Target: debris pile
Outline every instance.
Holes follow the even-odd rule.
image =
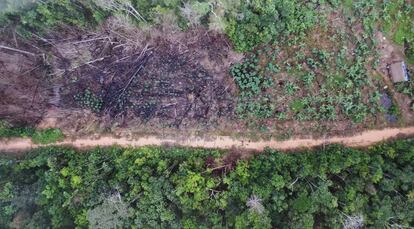
[[[224,36],[216,34],[206,34],[201,37],[199,31],[192,36],[182,32],[168,38],[158,37],[154,39],[148,40],[144,44],[131,47],[127,40],[132,38],[123,37],[118,34],[95,35],[83,37],[79,40],[66,41],[55,44],[59,53],[54,56],[62,56],[53,60],[53,76],[64,81],[62,91],[62,107],[73,107],[88,108],[99,116],[108,116],[125,124],[130,120],[138,119],[144,122],[153,122],[172,127],[190,126],[194,124],[211,124],[221,118],[227,118],[232,116],[234,109],[234,88],[226,70],[231,63],[229,57],[230,47],[228,47]]]

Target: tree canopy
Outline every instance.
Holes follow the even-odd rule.
[[[84,228],[91,226],[99,228],[267,228],[354,228],[361,225],[370,228],[414,226],[414,163],[414,139],[387,143],[361,150],[334,145],[311,151],[291,153],[282,153],[270,149],[248,159],[240,159],[240,153],[234,150],[228,152],[215,150],[174,148],[156,148],[148,147],[129,149],[115,147],[103,149],[99,148],[85,152],[77,152],[73,149],[51,147],[34,150],[21,159],[3,157],[0,162],[0,228],[18,227],[27,228],[65,228],[69,227]]]

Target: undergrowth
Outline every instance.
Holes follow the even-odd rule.
[[[1,121],[0,119],[0,138],[22,137],[30,137],[34,134],[35,130],[34,128],[26,127],[14,127],[7,122],[5,121]]]
[[[52,128],[48,128],[46,129],[36,130],[31,137],[32,137],[32,139],[33,143],[38,144],[47,144],[54,143],[60,141],[61,141],[64,139],[64,135],[60,129]]]
[[[408,3],[404,0],[397,0],[393,1],[384,1],[382,8],[382,17],[381,26],[384,31],[395,43],[404,47],[405,53],[408,59],[409,63],[414,64],[414,29],[412,28],[413,24],[414,16],[414,7],[412,3]]]
[[[34,144],[45,144],[54,143],[63,140],[65,136],[61,130],[56,128],[38,129],[33,128],[25,126],[21,127],[14,126],[5,121],[0,121],[0,138],[15,138],[19,137],[26,138],[31,138]]]

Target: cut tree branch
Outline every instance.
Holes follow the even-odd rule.
[[[0,46],[0,50],[1,48],[4,49],[11,51],[18,52],[24,54],[35,56],[36,56],[36,54],[22,50],[14,48],[1,45]]]

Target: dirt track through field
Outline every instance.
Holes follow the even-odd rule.
[[[96,139],[81,138],[72,140],[68,140],[50,145],[59,146],[66,145],[81,149],[96,147],[102,147],[116,145],[127,147],[156,146],[160,146],[165,144],[189,147],[218,148],[223,149],[228,149],[233,147],[251,150],[262,150],[267,147],[280,150],[289,150],[301,148],[306,148],[337,143],[352,147],[362,147],[371,145],[391,138],[395,138],[401,135],[407,136],[414,135],[414,127],[408,127],[406,128],[394,128],[379,130],[370,130],[348,137],[334,137],[322,139],[293,139],[282,141],[273,140],[265,141],[253,141],[238,139],[234,139],[230,137],[222,136],[211,140],[207,140],[203,138],[195,137],[186,138],[185,140],[167,139],[162,139],[153,136],[134,139],[107,137],[103,137]],[[20,152],[40,147],[41,145],[32,144],[31,139],[17,138],[4,141],[0,141],[0,151],[5,152]]]

